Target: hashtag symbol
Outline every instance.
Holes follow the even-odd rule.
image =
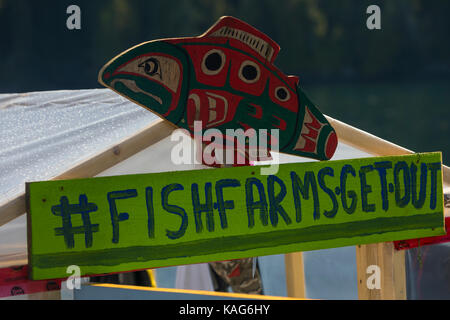
[[[93,236],[93,232],[98,232],[99,228],[98,224],[91,224],[89,213],[97,210],[98,208],[95,203],[88,203],[86,195],[83,194],[79,196],[79,204],[69,204],[68,198],[65,196],[60,197],[60,205],[52,206],[51,210],[53,214],[62,218],[62,227],[54,229],[56,236],[64,236],[65,243],[68,248],[74,248],[74,234],[85,234],[85,242],[86,248],[92,247]],[[72,214],[80,214],[83,222],[82,226],[73,227],[71,219]]]

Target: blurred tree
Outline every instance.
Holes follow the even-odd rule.
[[[0,0],[0,33],[2,40],[0,47],[0,91],[19,91],[97,86],[95,73],[107,59],[138,43],[158,38],[199,35],[207,29],[222,15],[233,15],[257,27],[277,41],[282,48],[277,64],[284,72],[300,74],[304,78],[316,82],[386,80],[446,76],[450,75],[450,43],[447,39],[450,28],[450,20],[446,18],[450,8],[450,1],[444,0],[427,1],[421,0],[374,1],[381,7],[382,30],[370,30],[366,28],[366,7],[375,3],[371,0],[286,0],[282,1],[270,0],[151,0],[120,0],[74,1],[80,6],[82,14],[82,30],[70,31],[65,27],[66,9],[73,1],[64,0],[58,1]]]
[[[386,138],[398,137],[400,143],[414,150],[431,151],[440,149],[433,146],[448,145],[446,137],[450,134],[448,100],[450,68],[450,42],[447,37],[450,30],[450,0],[338,0],[129,0],[39,0],[0,0],[0,92],[23,92],[40,90],[93,88],[100,87],[97,81],[97,73],[108,60],[130,47],[148,40],[169,37],[195,36],[202,34],[222,15],[232,15],[251,24],[278,42],[282,49],[275,64],[283,71],[300,76],[302,85],[311,88],[311,98],[319,103],[324,112]],[[66,7],[76,3],[81,9],[81,30],[67,30],[66,25]],[[381,30],[368,30],[366,26],[366,8],[374,3],[381,8]],[[417,130],[417,137],[411,138],[411,122]],[[413,80],[422,83],[408,85]]]

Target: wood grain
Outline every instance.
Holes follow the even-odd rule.
[[[294,253],[285,254],[285,268],[286,278],[287,296],[293,298],[306,298],[305,281],[304,269],[303,256],[302,252],[296,252]]]
[[[365,245],[360,245],[356,246],[358,290],[358,298],[364,300],[406,300],[406,282],[405,259],[405,251],[396,251],[392,242],[386,243],[381,243]],[[367,279],[371,275],[367,273],[367,268],[372,265],[377,265],[381,271],[381,285],[380,289],[369,289],[367,285]]]

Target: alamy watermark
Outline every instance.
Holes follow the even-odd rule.
[[[194,121],[194,129],[193,142],[187,129],[178,129],[173,132],[170,139],[173,141],[179,142],[171,149],[171,159],[173,163],[177,165],[184,164],[202,164],[219,166],[222,165],[242,165],[250,163],[254,164],[263,162],[270,166],[261,166],[260,171],[261,175],[266,175],[277,174],[279,167],[279,129],[261,129],[257,130],[250,128],[244,131],[243,129],[226,129],[225,134],[215,128],[211,128],[203,131],[201,121]],[[275,152],[269,154],[269,150]]]
[[[75,5],[71,5],[67,7],[66,12],[69,15],[66,21],[66,27],[70,30],[80,30],[81,28],[81,10],[79,6]]]
[[[379,266],[377,265],[369,265],[366,270],[366,274],[370,274],[370,275],[367,279],[366,284],[368,289],[371,290],[377,289],[381,289],[381,270]]]
[[[366,13],[371,15],[366,19],[366,25],[369,30],[380,30],[381,28],[381,10],[379,6],[375,5],[371,5],[367,7],[366,12]]]
[[[75,265],[71,265],[67,267],[66,272],[67,274],[71,274],[66,281],[66,283],[67,289],[71,290],[76,289],[81,289],[81,270],[79,266]]]

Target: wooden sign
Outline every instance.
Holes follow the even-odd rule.
[[[130,175],[70,180],[35,182],[27,184],[29,259],[31,279],[67,278],[66,268],[71,265],[79,265],[82,275],[106,273],[249,257],[440,235],[444,234],[444,227],[441,158],[441,153],[425,153],[405,156],[384,157],[320,162],[281,164],[277,175],[261,175],[259,166]]]
[[[251,129],[278,130],[279,137],[271,136],[265,149],[322,160],[331,159],[337,147],[337,134],[324,116],[300,89],[298,76],[286,76],[273,64],[280,49],[279,45],[267,36],[241,20],[231,17],[223,17],[200,37],[155,40],[140,44],[126,51],[109,61],[99,72],[98,80],[103,85],[176,125],[187,130],[194,135],[196,121],[201,122],[201,130],[213,129],[220,130],[225,137],[225,141],[221,147],[226,148],[232,137],[226,130],[246,130]]]

